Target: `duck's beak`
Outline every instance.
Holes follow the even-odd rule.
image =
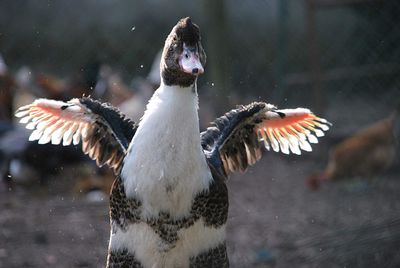
[[[183,47],[183,51],[180,57],[179,58],[179,64],[183,72],[198,76],[199,75],[204,73],[204,68],[201,64],[197,47],[192,47],[186,46],[184,43]]]

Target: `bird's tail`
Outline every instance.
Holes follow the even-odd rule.
[[[394,137],[397,142],[397,144],[400,140],[400,103],[399,103],[395,111],[390,115],[389,120],[391,121],[392,129]]]
[[[306,183],[309,188],[309,189],[314,190],[314,191],[319,189],[320,185],[323,181],[327,181],[330,180],[330,177],[328,172],[324,171],[322,172],[313,174],[306,179]]]

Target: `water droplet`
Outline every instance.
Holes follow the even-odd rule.
[[[135,26],[134,25],[131,29],[131,31],[134,31],[135,30]]]
[[[143,63],[141,66],[140,64],[140,68],[143,68],[144,67]]]
[[[216,84],[212,83],[211,82],[211,86],[214,86]]]
[[[164,170],[162,169],[160,173],[159,181],[160,179],[161,181],[164,177]]]

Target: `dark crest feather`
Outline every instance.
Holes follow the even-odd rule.
[[[182,19],[177,23],[176,32],[176,33],[179,39],[186,44],[190,46],[193,46],[197,44],[200,40],[200,33],[199,28],[196,24],[192,23],[191,18],[187,17]]]

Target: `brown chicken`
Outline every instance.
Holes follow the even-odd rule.
[[[67,89],[66,81],[47,74],[39,73],[41,74],[36,75],[36,79],[35,79],[38,86],[43,90],[44,90],[44,95],[46,96],[50,96],[53,98],[58,99],[62,99],[64,94],[64,93]]]
[[[399,134],[400,116],[400,110],[399,108],[388,117],[369,126],[361,130],[352,136],[346,139],[334,147],[330,154],[328,165],[324,171],[318,174],[314,174],[307,179],[307,183],[310,188],[314,190],[318,189],[322,181],[332,181],[359,176],[362,177],[371,178],[384,171],[389,168],[394,161],[396,152],[397,139]]]
[[[12,105],[14,96],[15,81],[13,76],[10,73],[1,55],[0,56],[0,121],[10,122],[13,117],[13,109]]]
[[[87,194],[92,191],[100,191],[104,193],[104,194],[108,196],[115,178],[113,172],[109,169],[104,168],[100,169],[94,168],[94,166],[88,165],[81,165],[80,163],[80,167],[77,167],[77,173],[78,175],[73,188],[74,192],[81,194]]]
[[[42,97],[53,98],[53,99],[64,100],[69,99],[75,97],[80,97],[84,95],[92,95],[97,82],[99,72],[100,64],[96,62],[88,64],[81,68],[80,71],[71,76],[69,79],[61,79],[48,74],[40,73],[36,76],[35,81],[39,87],[43,90]]]

